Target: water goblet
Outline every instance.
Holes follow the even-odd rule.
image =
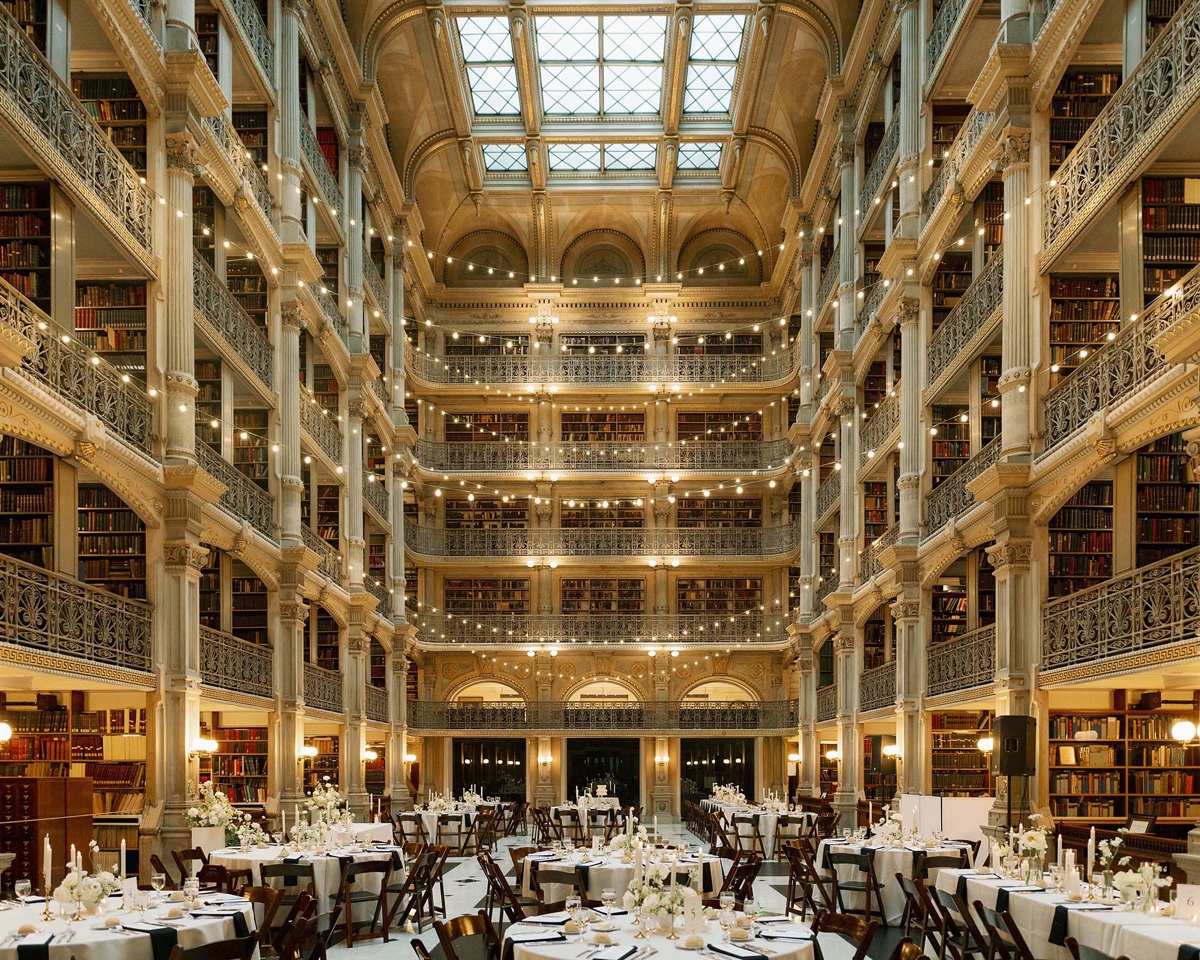
[[[735,915],[733,910],[722,907],[718,912],[718,922],[723,932],[724,938],[728,940],[730,928],[735,924]]]
[[[754,926],[754,922],[759,915],[759,905],[756,900],[749,896],[744,900],[743,911],[744,915],[751,921],[751,929],[753,932]]]
[[[161,873],[152,873],[150,877],[151,886],[156,895],[154,899],[157,904],[161,899],[161,892],[165,886],[165,874]]]
[[[31,881],[26,877],[15,882],[14,887],[14,893],[20,899],[22,906],[26,906],[26,899],[31,895],[32,889]]]
[[[565,898],[564,905],[565,911],[570,918],[574,919],[576,914],[580,911],[582,901],[580,896],[576,895]]]
[[[731,892],[721,892],[719,899],[719,905],[721,910],[728,911],[732,914],[736,904],[736,900],[735,895]]]
[[[612,887],[606,887],[602,889],[601,897],[601,901],[606,913],[606,920],[611,924],[612,912],[616,897],[616,890]]]

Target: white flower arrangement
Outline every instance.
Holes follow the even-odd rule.
[[[64,904],[79,902],[91,906],[98,904],[120,888],[120,882],[111,871],[100,871],[93,876],[68,864],[62,883],[53,891],[52,896],[57,903]]]
[[[1103,871],[1111,870],[1113,862],[1117,859],[1119,849],[1123,842],[1123,837],[1118,836],[1114,838],[1101,840],[1097,845],[1097,856]],[[1128,864],[1129,858],[1123,857],[1120,862]]]
[[[744,794],[737,785],[729,784],[731,785],[715,785],[713,788],[712,797],[718,803],[727,805],[746,806],[746,798]]]
[[[615,836],[611,843],[611,851],[622,856],[632,856],[637,848],[644,847],[648,844],[648,835],[645,828],[638,826],[634,834],[624,833]]]
[[[289,829],[289,833],[293,841],[300,844],[311,843],[317,843],[321,841],[324,835],[320,826],[302,821],[295,824]]]
[[[476,792],[472,791],[464,791],[462,798],[462,802],[465,804],[479,805],[485,802],[484,798]]]
[[[329,776],[325,776],[322,780],[309,794],[305,801],[305,805],[312,813],[314,820],[319,820],[330,823],[342,823],[352,821],[353,816],[343,805],[345,801]]]
[[[426,812],[443,813],[460,812],[460,803],[451,797],[444,796],[435,792],[431,794],[426,805]]]
[[[1113,884],[1124,895],[1126,890],[1141,894],[1149,899],[1157,899],[1157,891],[1171,886],[1173,881],[1166,872],[1164,865],[1145,862],[1136,870],[1128,869],[1117,872],[1113,877]],[[1154,897],[1150,896],[1153,891]]]
[[[250,814],[243,814],[240,822],[237,827],[236,832],[239,843],[244,846],[251,846],[267,843],[270,839],[260,824],[254,822]]]
[[[190,827],[224,827],[238,818],[238,813],[224,792],[214,790],[211,781],[201,782],[195,794],[191,794],[191,784],[188,785],[191,802],[185,814],[186,821]]]
[[[1043,829],[1031,828],[1022,833],[1018,838],[1018,843],[1021,856],[1041,858],[1045,853],[1048,846],[1047,834]]]
[[[623,905],[630,911],[640,907],[641,917],[665,918],[683,913],[685,900],[699,895],[688,883],[678,882],[672,885],[672,865],[668,863],[646,864],[641,881],[631,882],[623,897]]]
[[[903,827],[902,816],[898,813],[891,812],[890,805],[885,805],[883,809],[884,816],[872,826],[872,838],[877,844],[890,845],[900,842],[903,836]]]

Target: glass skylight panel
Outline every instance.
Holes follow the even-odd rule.
[[[665,55],[665,30],[666,18],[662,16],[606,16],[603,22],[604,49],[603,54],[605,61],[618,61],[662,63]]]
[[[743,37],[745,16],[736,14],[699,15],[694,20],[689,58],[694,61],[738,62]]]
[[[607,62],[604,66],[604,113],[609,114],[654,114],[658,113],[661,94],[663,68],[661,64],[655,65],[636,64],[616,65]]]
[[[731,107],[732,92],[742,48],[745,17],[737,14],[697,15],[693,25],[687,80],[685,87],[684,112],[696,114],[728,113]]]
[[[655,169],[657,157],[657,143],[610,143],[604,145],[604,165],[606,171],[639,171]]]
[[[665,16],[548,16],[536,18],[536,41],[544,113],[548,116],[653,115],[659,113],[664,70],[666,20]]]
[[[514,66],[490,66],[469,66],[467,70],[472,96],[474,112],[478,115],[520,115],[520,102]]]
[[[552,143],[547,146],[551,172],[599,171],[601,166],[601,146],[597,143]]]
[[[718,142],[684,142],[679,145],[678,153],[677,170],[715,170],[719,167],[723,143]]]
[[[595,17],[548,16],[536,18],[537,47],[539,59],[543,61],[596,62],[599,58],[599,19]]]
[[[600,109],[599,76],[599,65],[542,63],[541,71],[544,112],[548,115],[598,114]]]
[[[486,144],[482,147],[485,167],[488,172],[502,172],[523,171],[527,170],[527,159],[523,144]]]
[[[520,115],[520,100],[507,18],[500,17],[464,17],[456,20],[461,48],[466,65],[474,112],[481,116]]]
[[[733,85],[737,69],[736,65],[703,64],[691,63],[689,67],[684,99],[684,112],[705,114],[726,113],[730,110]]]
[[[464,17],[457,20],[460,41],[465,63],[513,63],[513,58],[508,19],[501,17]]]

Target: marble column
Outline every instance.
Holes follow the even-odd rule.
[[[898,0],[896,5],[901,21],[900,62],[900,108],[897,180],[899,184],[900,218],[894,236],[914,241],[919,237],[921,190],[920,174],[921,124],[921,49],[923,39],[920,27],[920,6],[917,0]]]
[[[166,312],[165,336],[166,456],[167,463],[195,463],[195,400],[199,388],[194,373],[195,342],[193,280],[192,194],[199,162],[193,141],[189,133],[175,133],[167,136],[167,172],[164,263],[171,265],[161,280]]]
[[[817,539],[814,529],[819,470],[819,457],[809,449],[797,455],[795,468],[799,474],[798,481],[801,485],[802,505],[800,519],[800,594],[796,599],[796,607],[799,620],[806,621],[812,618],[815,603],[815,587],[817,576],[818,550]]]
[[[363,754],[366,748],[366,729],[365,690],[369,669],[370,637],[357,615],[361,615],[362,607],[350,607],[351,621],[347,631],[343,678],[343,705],[345,718],[344,753],[343,763],[344,779],[340,786],[347,796],[348,805],[359,820],[367,820],[370,800],[365,787],[365,771]]]
[[[405,644],[408,639],[403,631],[394,634],[391,662],[391,682],[389,690],[391,726],[391,734],[388,749],[389,790],[394,811],[410,808],[412,799],[408,781],[406,757],[409,751],[407,732],[408,709],[407,684],[409,661],[402,649],[397,649]]]
[[[920,794],[926,792],[926,771],[928,751],[928,736],[922,708],[926,676],[926,652],[921,629],[919,587],[915,584],[908,587],[891,605],[897,645],[896,654],[896,742],[901,754],[897,783],[897,794]]]
[[[280,7],[279,39],[278,44],[280,137],[278,147],[283,177],[281,195],[281,239],[286,243],[300,242],[303,237],[301,201],[301,141],[300,124],[307,121],[301,118],[299,70],[300,57],[299,44],[299,21],[302,14],[302,0],[282,0]]]
[[[835,676],[837,680],[837,731],[839,759],[839,779],[833,802],[834,808],[842,814],[842,824],[853,827],[856,823],[858,794],[862,787],[863,766],[861,729],[858,721],[859,679],[861,675],[862,647],[861,629],[854,625],[852,606],[842,606],[837,609],[841,618],[838,634],[834,637],[835,653]]]
[[[800,637],[801,648],[796,658],[800,674],[799,709],[800,762],[798,794],[804,797],[818,796],[820,792],[819,763],[819,744],[816,732],[815,718],[817,674],[814,655],[807,634]]]
[[[1029,132],[1013,128],[1003,137],[998,165],[1003,179],[1005,212],[1002,311],[1002,372],[997,385],[1001,396],[1002,456],[1005,460],[1028,460],[1030,455],[1031,391],[1030,346],[1033,334],[1032,319],[1031,223],[1029,213],[1031,207],[1024,202],[1030,191]]]
[[[305,326],[300,301],[288,298],[282,302],[280,346],[280,436],[281,506],[283,539],[301,542],[301,502],[306,493],[302,480],[299,410],[299,342]]]
[[[857,454],[858,427],[857,420],[857,403],[853,398],[844,397],[838,402],[837,413],[840,424],[840,437],[839,462],[842,467],[840,472],[839,557],[839,592],[846,593],[852,592],[857,569],[856,552],[858,518],[856,488],[854,477]]]
[[[347,437],[348,450],[345,492],[345,540],[347,545],[349,569],[349,582],[351,590],[361,589],[363,583],[365,542],[362,495],[363,473],[363,423],[366,413],[365,406],[355,389],[347,405],[349,433]]]
[[[366,150],[361,144],[361,118],[352,113],[352,129],[348,151],[347,196],[347,275],[345,296],[350,337],[349,349],[352,354],[368,353],[368,335],[363,298],[363,199],[362,194],[363,178],[368,163]]]
[[[856,300],[855,296],[856,262],[855,209],[857,205],[857,193],[855,173],[857,150],[854,142],[853,109],[846,109],[843,118],[843,139],[838,148],[838,159],[840,167],[839,283],[835,323],[837,348],[843,350],[853,350],[855,339],[855,322]]]
[[[920,533],[920,484],[922,464],[922,447],[920,373],[920,354],[919,305],[917,300],[908,297],[901,299],[898,316],[901,338],[900,418],[900,474],[898,484],[900,498],[899,529],[900,539],[915,543]]]
[[[280,805],[300,803],[304,795],[299,748],[303,745],[305,718],[304,689],[304,656],[307,639],[306,628],[310,609],[297,588],[305,573],[296,564],[286,564],[282,578],[280,608],[280,634],[276,639],[274,660],[276,696],[276,710],[279,716],[278,767],[280,774]]]

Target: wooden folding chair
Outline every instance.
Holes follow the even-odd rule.
[[[998,912],[984,906],[977,900],[973,904],[988,934],[988,939],[984,955],[991,960],[1034,960],[1033,954],[1023,936],[1007,910]]]
[[[434,920],[434,926],[446,960],[460,960],[454,946],[456,942],[468,937],[481,937],[486,960],[500,960],[500,942],[492,923],[485,913],[455,917],[445,922]]]
[[[1125,955],[1114,958],[1094,948],[1081,944],[1073,937],[1067,936],[1064,943],[1074,960],[1130,960]]]
[[[850,940],[856,946],[852,960],[865,960],[878,928],[875,924],[863,917],[822,910],[817,913],[811,927],[813,934],[813,945],[815,960],[824,960],[823,954],[820,944],[820,934],[834,934]]]
[[[152,872],[164,874],[165,880],[165,889],[172,891],[179,889],[179,885],[175,880],[165,865],[161,860],[157,854],[150,854],[150,861],[152,868]]]
[[[806,850],[799,845],[799,841],[792,840],[782,846],[789,868],[785,913],[790,915],[798,912],[802,920],[806,920],[809,907],[813,910],[814,917],[818,909],[829,909],[831,904],[825,888],[826,880],[820,876]],[[820,896],[820,904],[814,893]]]
[[[255,918],[255,922],[260,950],[271,945],[271,935],[275,915],[283,898],[283,891],[270,886],[256,886],[244,885],[240,894],[251,903]],[[258,913],[257,907],[261,907],[261,917]]]
[[[738,848],[750,853],[758,853],[766,856],[765,844],[759,829],[757,816],[748,814],[744,815],[735,814],[732,818],[732,832]]]
[[[208,943],[185,949],[176,944],[169,955],[170,960],[251,960],[259,943],[254,936]]]
[[[391,859],[371,861],[354,861],[345,865],[334,910],[340,907],[343,915],[344,928],[343,933],[348,948],[352,948],[356,941],[382,938],[385,942],[389,942],[389,929],[386,923],[376,931],[378,919],[386,909],[386,899],[388,883],[392,868]],[[354,907],[359,904],[375,904],[371,919],[359,921],[354,916]],[[373,877],[379,877],[379,891],[364,889],[364,882]]]

